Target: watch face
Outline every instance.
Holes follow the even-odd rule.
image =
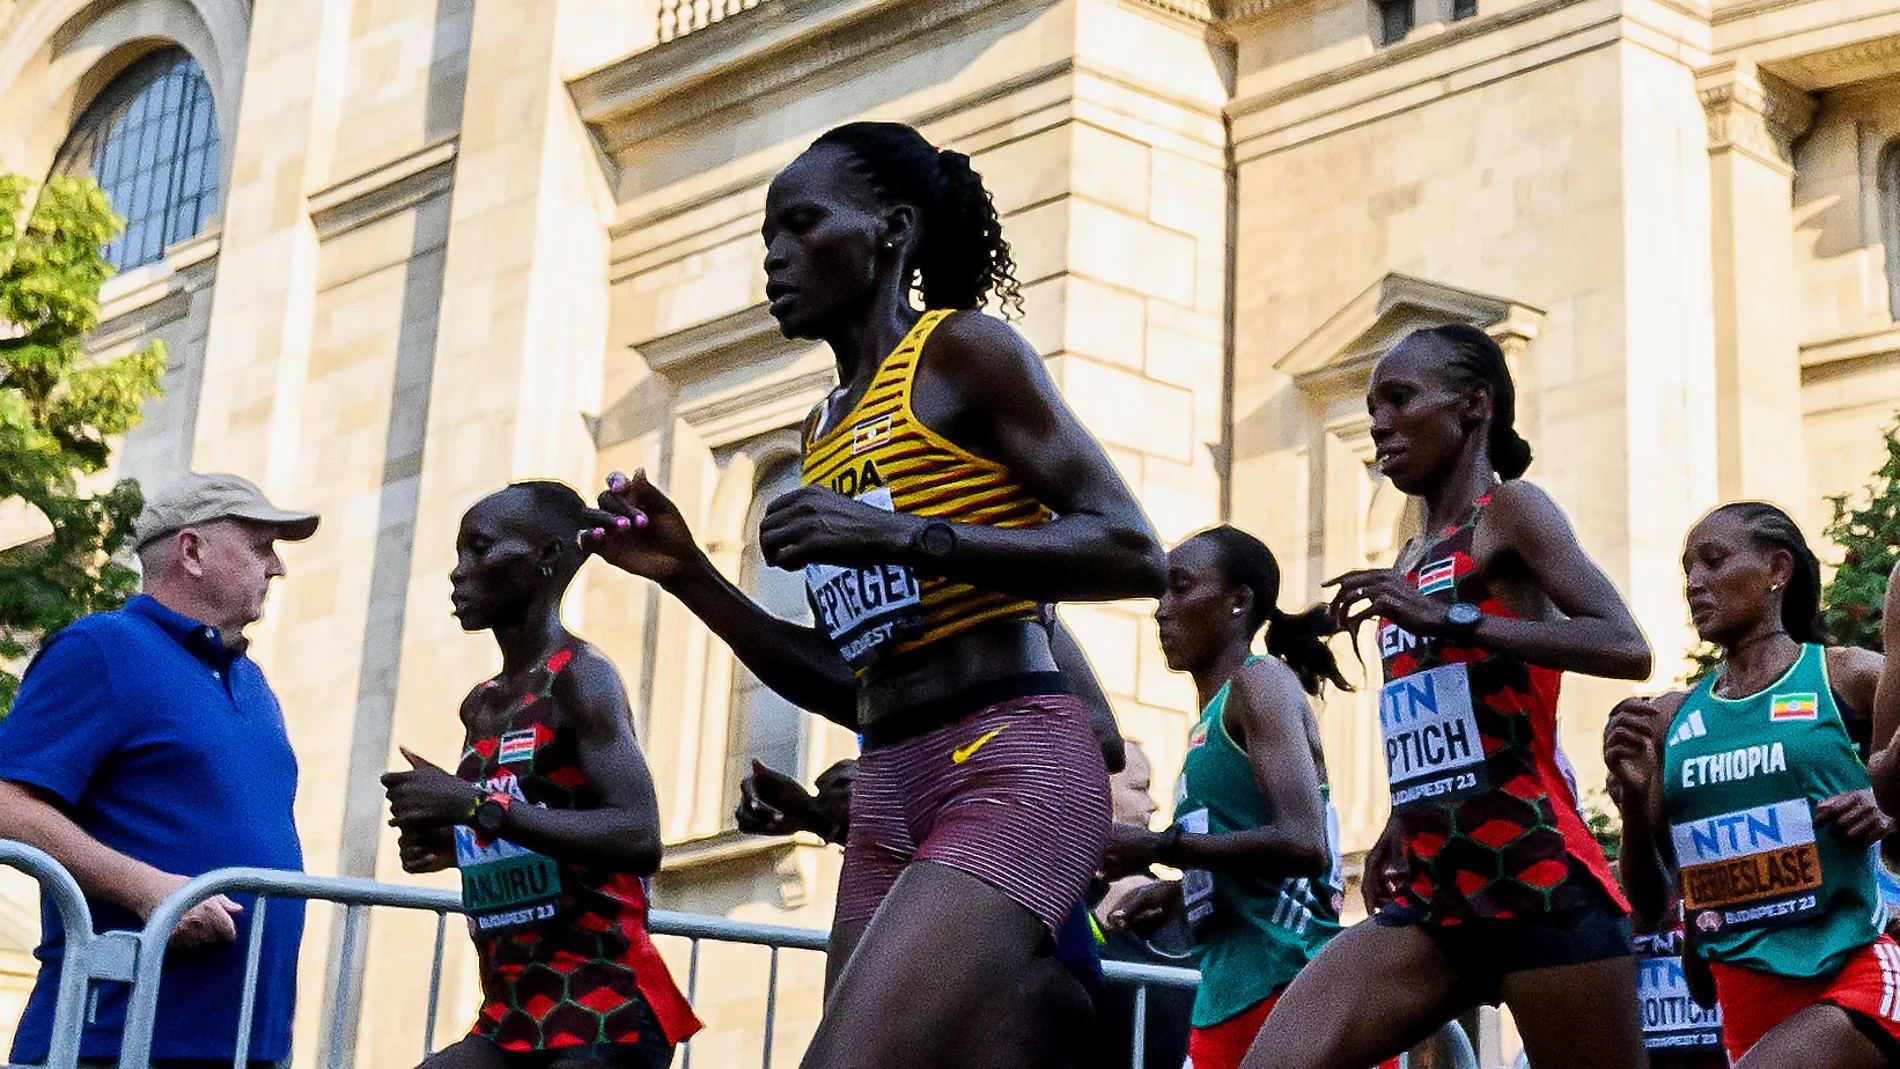
[[[947,525],[934,523],[921,530],[919,538],[919,547],[923,552],[932,556],[946,556],[955,549],[955,534]]]
[[[1447,619],[1451,624],[1461,627],[1470,627],[1476,625],[1482,618],[1482,612],[1477,606],[1467,603],[1456,603],[1448,610]]]
[[[486,833],[499,832],[505,821],[507,811],[498,803],[491,800],[482,802],[476,809],[475,822],[478,829]]]

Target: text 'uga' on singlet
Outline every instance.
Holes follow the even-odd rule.
[[[1402,835],[1409,873],[1403,900],[1425,920],[1437,923],[1520,917],[1581,906],[1595,900],[1590,881],[1626,910],[1601,849],[1584,825],[1569,777],[1562,770],[1556,742],[1556,711],[1561,673],[1441,638],[1420,638],[1383,619],[1377,633],[1385,679],[1378,702],[1395,820]],[[1448,607],[1455,602],[1474,604],[1487,616],[1515,616],[1490,592],[1472,557],[1478,521],[1491,496],[1476,501],[1465,521],[1428,537],[1406,578],[1422,593]]]
[[[927,311],[880,366],[861,400],[833,428],[815,427],[805,449],[802,477],[804,485],[822,485],[880,508],[959,523],[1003,527],[1029,527],[1047,522],[1053,514],[1020,484],[1006,467],[973,455],[920,423],[911,407],[915,373],[928,338],[952,310]],[[909,567],[895,564],[859,568],[814,564],[806,567],[807,584],[817,619],[849,664],[860,671],[893,654],[911,651],[992,620],[1038,618],[1037,603],[935,577],[918,577]]]
[[[1870,786],[1831,694],[1823,646],[1805,645],[1782,679],[1750,697],[1726,700],[1713,693],[1714,674],[1702,681],[1678,709],[1665,738],[1663,761],[1664,804],[1683,894],[1685,923],[1701,956],[1782,976],[1806,978],[1833,973],[1856,951],[1877,939],[1882,911],[1868,850],[1847,844],[1812,818],[1816,803],[1834,795]]]
[[[1203,977],[1193,1003],[1192,1024],[1203,1029],[1234,1018],[1288,984],[1339,930],[1343,899],[1337,818],[1329,799],[1324,802],[1330,870],[1325,877],[1274,879],[1228,872],[1188,870],[1182,888],[1189,921],[1195,933],[1194,952]],[[1224,713],[1232,682],[1222,685],[1192,730],[1177,787],[1175,818],[1189,833],[1229,834],[1266,826],[1274,820],[1260,793],[1250,759],[1225,727]]]

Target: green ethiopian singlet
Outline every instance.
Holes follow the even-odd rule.
[[[1685,923],[1701,956],[1788,977],[1816,977],[1837,971],[1849,955],[1877,939],[1882,912],[1867,850],[1852,847],[1812,820],[1816,802],[1870,785],[1832,696],[1823,646],[1806,645],[1781,680],[1750,697],[1730,700],[1714,695],[1712,674],[1685,700],[1669,726],[1663,753],[1664,802],[1682,885]]]
[[[1194,951],[1202,976],[1192,1009],[1191,1024],[1202,1029],[1236,1017],[1290,982],[1340,929],[1339,914],[1343,903],[1336,817],[1323,784],[1331,871],[1324,879],[1274,879],[1190,869],[1182,880],[1188,920],[1195,933]],[[1261,797],[1249,759],[1224,726],[1224,707],[1232,686],[1230,681],[1215,695],[1192,730],[1177,789],[1175,817],[1191,834],[1228,834],[1265,826],[1273,819]]]

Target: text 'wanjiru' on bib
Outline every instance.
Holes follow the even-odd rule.
[[[1461,664],[1450,664],[1390,681],[1381,688],[1379,706],[1393,806],[1402,806],[1422,801],[1464,797],[1489,789],[1484,747],[1474,715],[1466,667]]]
[[[1810,893],[1821,886],[1823,878],[1809,803],[1799,798],[1672,825],[1672,838],[1681,874],[1685,908],[1699,929],[1706,932],[1790,921],[1818,910],[1817,895]]]

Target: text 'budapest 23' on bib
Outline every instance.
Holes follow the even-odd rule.
[[[921,591],[914,571],[906,566],[894,564],[856,568],[811,563],[805,567],[806,582],[818,622],[850,667],[861,669],[877,662],[893,644],[922,632]],[[878,487],[857,495],[856,500],[886,511],[894,510],[890,488]]]
[[[1490,786],[1485,764],[1486,753],[1473,709],[1466,665],[1447,664],[1385,683],[1380,690],[1379,711],[1393,806],[1400,807],[1421,801],[1464,797],[1484,792]]]

